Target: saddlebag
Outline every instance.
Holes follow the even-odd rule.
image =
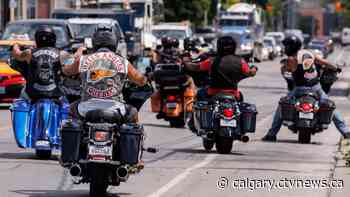
[[[194,108],[194,119],[196,127],[201,129],[204,130],[212,130],[214,129],[213,124],[213,111],[211,105],[206,101],[196,101],[193,106]]]
[[[30,127],[29,129],[30,121],[30,115],[31,105],[27,100],[21,99],[16,99],[13,103],[10,108],[12,116],[12,125],[14,133],[15,138],[18,146],[21,148],[27,148],[28,144],[27,133],[30,133]]]
[[[244,103],[240,103],[239,107],[241,112],[241,116],[240,120],[241,122],[241,126],[242,132],[253,133],[255,132],[256,128],[256,119],[257,113],[258,113],[255,105],[254,104]]]
[[[327,125],[331,123],[336,106],[334,102],[328,99],[322,99],[320,102],[320,107],[317,113],[317,115],[318,123],[322,125]]]
[[[281,112],[281,116],[282,120],[287,121],[289,121],[294,122],[296,117],[297,113],[295,106],[295,99],[293,97],[285,96],[287,97],[282,97],[279,102]]]
[[[142,125],[134,124],[135,123],[131,123],[127,124],[124,124],[121,128],[119,134],[120,132],[120,134],[117,145],[117,160],[118,160],[123,164],[128,164],[132,165],[137,164],[142,157],[143,147],[144,134],[144,130]]]
[[[61,129],[61,141],[62,145],[61,150],[61,161],[64,163],[74,163],[78,162],[79,156],[79,151],[82,129],[79,123],[75,121],[71,120],[70,120],[63,122]]]

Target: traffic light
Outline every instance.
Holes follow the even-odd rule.
[[[344,6],[342,2],[338,0],[336,0],[335,3],[335,11],[338,12],[342,12],[344,10]]]

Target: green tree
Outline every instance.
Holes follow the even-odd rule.
[[[166,0],[164,1],[165,9],[165,17],[166,21],[171,22],[176,22],[185,20],[189,20],[195,24],[196,25],[200,25],[204,24],[205,18],[208,14],[211,6],[212,0]]]

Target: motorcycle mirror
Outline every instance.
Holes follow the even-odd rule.
[[[146,73],[148,73],[152,72],[152,68],[148,66],[147,68],[146,66]]]

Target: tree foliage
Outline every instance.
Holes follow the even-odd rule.
[[[213,0],[166,0],[164,1],[165,9],[165,17],[166,21],[172,22],[176,22],[186,20],[190,20],[196,25],[201,25],[203,24],[205,19],[206,13],[210,14],[208,13],[211,7],[212,1]]]

